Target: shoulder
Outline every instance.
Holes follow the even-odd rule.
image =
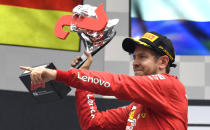
[[[165,83],[169,83],[180,82],[177,77],[170,74],[164,73],[160,73],[158,74],[150,75],[146,76],[148,79],[161,82]]]
[[[182,94],[185,98],[186,92],[185,87],[177,77],[169,74],[161,74],[165,77],[166,81],[165,79],[164,82],[159,83],[162,84],[163,84],[165,92],[167,92],[164,94],[169,95],[175,97],[180,97]]]
[[[158,73],[160,74],[148,75],[144,77],[151,81],[162,90],[167,89],[172,89],[170,90],[179,89],[185,89],[184,85],[181,83],[177,77],[170,74],[162,73]]]

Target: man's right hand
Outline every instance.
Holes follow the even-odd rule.
[[[57,71],[52,69],[48,69],[43,67],[31,68],[33,67],[20,66],[20,69],[30,71],[31,73],[30,72],[30,76],[32,83],[33,84],[37,84],[50,81],[51,80],[55,80],[57,75]]]
[[[79,69],[89,70],[90,67],[92,63],[93,58],[92,60],[92,55],[86,51],[84,51],[84,53],[87,57],[87,60],[85,62]],[[71,66],[74,67],[79,61],[80,59],[81,61],[81,57],[78,57],[76,58],[72,61]]]

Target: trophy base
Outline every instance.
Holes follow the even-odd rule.
[[[42,103],[54,101],[63,99],[71,90],[72,89],[63,83],[61,82],[52,81],[54,80],[41,84],[33,85],[31,84],[30,73],[29,71],[24,71],[19,77],[21,81],[22,81],[25,86],[33,96],[39,103]],[[42,67],[40,66],[51,69],[56,69],[56,68],[53,63],[51,63],[43,65],[39,66],[35,66],[38,67]]]

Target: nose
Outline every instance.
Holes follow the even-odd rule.
[[[135,67],[139,65],[139,62],[136,60],[134,60],[133,63],[133,67]]]

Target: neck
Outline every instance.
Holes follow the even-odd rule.
[[[166,70],[164,69],[160,69],[162,70],[158,70],[157,73],[166,73]]]

